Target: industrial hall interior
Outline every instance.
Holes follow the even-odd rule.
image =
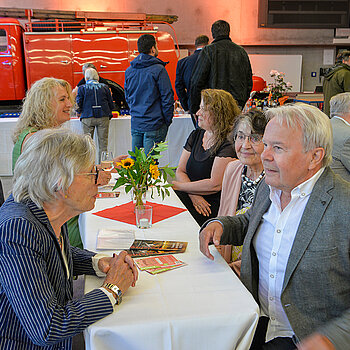
[[[134,350],[350,350],[350,0],[266,0],[120,1],[107,0],[97,3],[78,0],[21,1],[2,0],[0,8],[0,349]]]

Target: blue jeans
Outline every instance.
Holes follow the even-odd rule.
[[[152,147],[153,147],[155,143],[159,143],[160,142],[165,141],[167,134],[168,128],[164,123],[159,129],[152,131],[144,131],[144,132],[132,129],[131,131],[132,139],[132,150],[134,153],[135,147],[139,148],[137,149],[144,148],[145,154],[147,155]]]

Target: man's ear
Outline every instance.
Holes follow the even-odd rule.
[[[312,150],[312,156],[309,167],[309,170],[312,170],[318,167],[320,168],[322,166],[322,162],[324,158],[325,154],[325,152],[324,148],[320,147],[319,147]]]

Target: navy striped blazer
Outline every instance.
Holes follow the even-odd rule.
[[[69,246],[66,224],[62,229],[65,245],[65,253],[67,257],[70,277],[67,279],[67,272],[60,249],[58,241],[44,210],[37,207],[32,201],[28,199],[20,203],[16,203],[11,194],[0,209],[0,349],[70,349],[72,344],[72,337],[83,330],[89,325],[113,312],[113,308],[107,295],[98,289],[89,292],[80,299],[72,300],[72,275],[88,274],[95,275],[91,259],[95,253]]]

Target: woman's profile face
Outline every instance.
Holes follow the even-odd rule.
[[[92,210],[94,207],[98,192],[98,183],[96,183],[96,167],[92,165],[87,168],[76,174],[72,183],[69,187],[66,193],[67,198],[64,199],[64,203],[72,212],[76,213],[80,213]]]
[[[52,100],[52,103],[54,114],[55,119],[58,126],[69,120],[70,120],[70,116],[71,112],[72,104],[69,98],[68,92],[67,91],[64,87],[60,85],[60,86],[56,87],[54,92],[54,96]]]
[[[252,131],[249,125],[243,122],[238,125],[236,134],[235,147],[236,152],[239,159],[244,165],[251,166],[262,164],[260,156],[264,149],[264,146],[262,140],[262,135],[251,134]],[[260,139],[257,143],[256,141],[260,138]]]
[[[211,129],[212,118],[210,113],[207,109],[203,101],[204,100],[201,100],[200,107],[196,114],[198,118],[198,126],[203,129],[206,130],[210,131]]]

